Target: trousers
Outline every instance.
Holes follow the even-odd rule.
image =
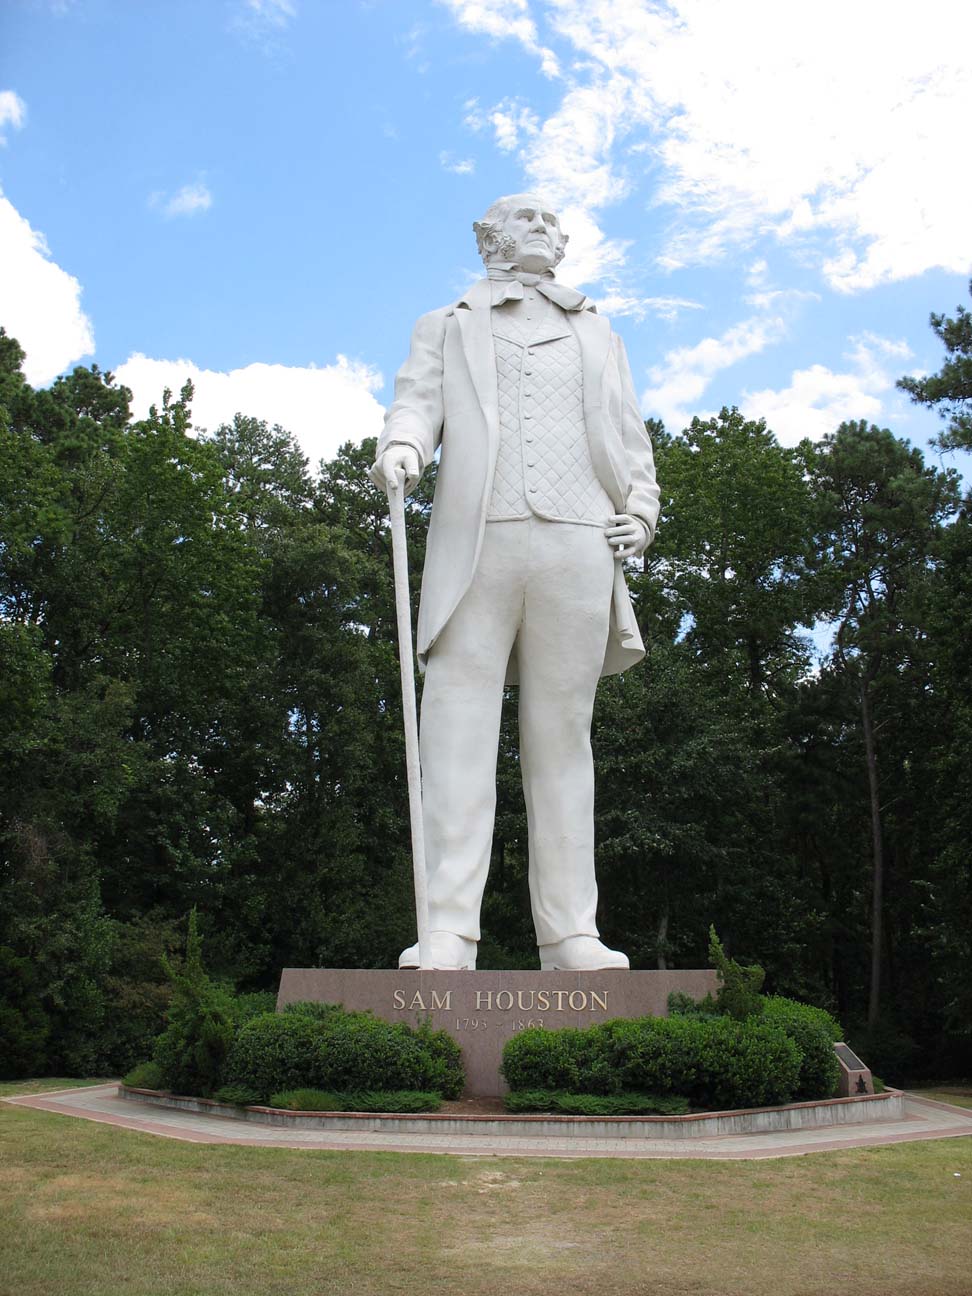
[[[487,523],[480,558],[471,584],[429,654],[421,706],[420,744],[430,920],[430,928],[479,940],[481,903],[489,866],[496,801],[496,766],[505,674],[511,653],[518,654],[520,759],[529,833],[529,887],[538,945],[553,943],[573,935],[597,935],[594,860],[594,774],[590,735],[594,699],[610,630],[614,559],[601,527],[531,518]]]

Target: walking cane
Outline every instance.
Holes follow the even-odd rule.
[[[415,899],[420,968],[431,968],[428,899],[417,716],[413,658],[413,649],[407,556],[404,499],[404,472],[387,482],[391,524],[400,668],[404,721]]]

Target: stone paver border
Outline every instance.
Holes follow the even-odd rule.
[[[494,1134],[460,1134],[451,1129],[441,1134],[365,1130],[289,1129],[253,1125],[230,1116],[204,1114],[149,1106],[118,1097],[116,1084],[4,1098],[9,1104],[91,1120],[131,1130],[195,1143],[351,1151],[355,1150],[436,1153],[471,1156],[612,1157],[627,1159],[764,1159],[849,1148],[870,1147],[918,1140],[972,1136],[972,1111],[907,1094],[903,1095],[903,1116],[897,1120],[749,1134],[720,1134],[684,1139],[634,1137],[622,1140],[599,1137],[550,1135],[505,1137]]]

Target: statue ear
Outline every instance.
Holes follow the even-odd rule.
[[[554,264],[558,266],[565,256],[566,245],[569,240],[569,236],[565,234],[561,233],[559,243],[555,253],[555,259]]]

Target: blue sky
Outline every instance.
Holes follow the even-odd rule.
[[[972,184],[963,146],[972,112],[972,7],[957,0],[815,0],[733,0],[138,0],[3,0],[0,20],[0,322],[26,346],[30,379],[42,385],[76,363],[96,361],[132,387],[138,412],[190,375],[197,384],[196,424],[211,427],[241,409],[292,429],[315,462],[345,440],[375,433],[415,316],[458,295],[479,270],[470,224],[497,195],[536,187],[554,203],[572,240],[559,277],[584,287],[625,337],[645,415],[661,416],[671,431],[728,403],[765,418],[785,443],[822,435],[847,418],[866,418],[924,445],[940,424],[894,389],[896,377],[938,369],[942,354],[927,317],[967,301],[972,261]]]

